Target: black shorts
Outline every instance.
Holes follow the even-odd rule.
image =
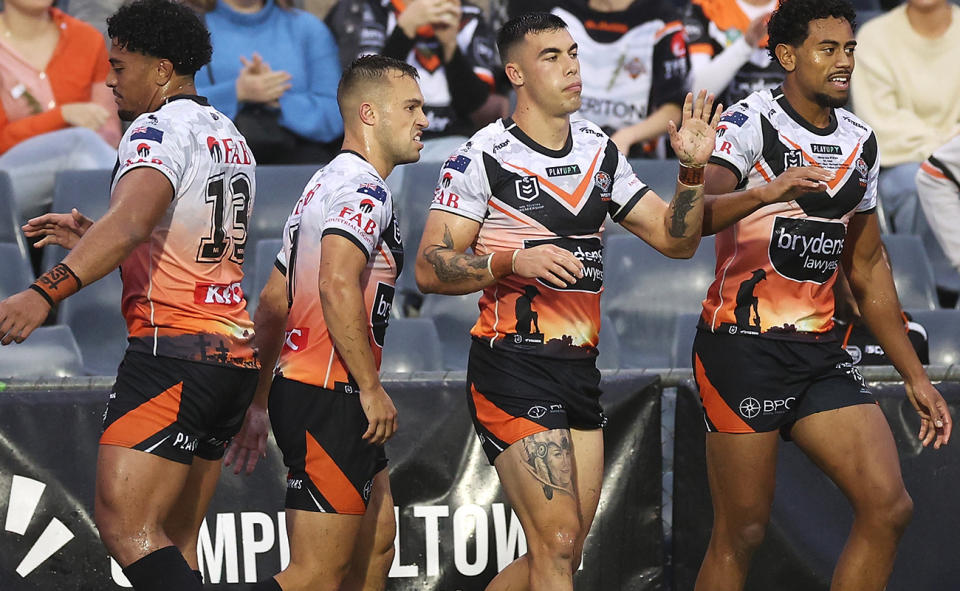
[[[500,351],[490,348],[488,344],[474,340],[470,350],[467,374],[467,397],[469,410],[478,436],[490,463],[510,445],[530,435],[552,429],[600,429],[607,422],[599,401],[601,390],[599,386],[601,376],[594,359],[572,360],[560,360]]]
[[[372,488],[374,476],[388,466],[384,446],[373,445],[362,439],[369,425],[357,394],[346,394],[278,377],[273,380],[269,401],[269,411],[274,435],[289,471],[287,479],[286,509],[353,515],[364,515]]]
[[[139,450],[184,464],[191,464],[194,456],[213,461],[222,459],[227,443],[241,428],[247,409],[253,397],[258,377],[258,370],[222,366],[128,351],[121,362],[103,420],[103,432],[100,439],[100,445],[115,445]]]
[[[779,429],[785,438],[796,421],[812,414],[854,405],[876,403],[858,370],[838,342],[804,342],[779,340],[698,330],[693,349],[694,374],[699,389],[708,431],[728,433],[748,433],[767,432]]]

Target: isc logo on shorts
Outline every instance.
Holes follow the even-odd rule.
[[[243,291],[239,282],[226,285],[220,284],[195,284],[194,300],[196,304],[233,305],[241,303],[244,297]]]

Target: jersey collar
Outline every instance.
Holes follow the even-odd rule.
[[[174,101],[183,99],[192,101],[202,106],[211,106],[206,97],[201,96],[197,95],[183,94],[178,94],[166,98],[163,104],[166,105]]]
[[[507,130],[526,146],[535,151],[551,158],[561,158],[567,156],[571,152],[573,147],[572,130],[568,127],[568,135],[564,146],[559,150],[554,150],[541,145],[535,141],[519,128],[513,120],[509,117],[502,120],[505,130]]]
[[[813,125],[804,118],[791,106],[786,97],[781,86],[771,91],[774,99],[787,115],[803,128],[818,136],[827,136],[832,134],[838,129],[838,121],[833,108],[830,109],[829,122],[827,128],[819,128]]]

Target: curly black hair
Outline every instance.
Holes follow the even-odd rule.
[[[129,51],[171,61],[177,74],[192,75],[209,62],[212,55],[212,47],[209,33],[201,19],[188,6],[169,0],[136,0],[123,6],[107,19],[108,35],[118,46]]]
[[[815,20],[833,17],[847,20],[850,24],[851,28],[855,28],[855,22],[856,12],[848,0],[781,0],[778,8],[772,15],[768,23],[768,51],[774,62],[778,61],[775,51],[778,44],[786,44],[796,47],[803,44],[809,33],[809,23]]]

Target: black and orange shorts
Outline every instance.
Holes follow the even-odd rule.
[[[114,445],[139,450],[184,464],[191,464],[194,456],[213,462],[223,457],[227,443],[241,428],[247,409],[253,397],[258,377],[258,370],[222,366],[128,351],[121,362],[103,420],[103,432],[100,439],[100,445]]]
[[[816,413],[861,404],[874,404],[875,400],[849,356],[838,342],[801,342],[713,332],[701,329],[695,338],[693,350],[694,375],[699,389],[707,429],[712,432],[733,433],[754,433],[780,430],[785,439],[789,439],[789,431],[798,420]]]
[[[361,438],[369,426],[357,393],[350,394],[329,390],[276,376],[270,389],[269,410],[274,436],[288,469],[285,508],[297,510],[352,515],[364,515],[372,490],[374,476],[386,467],[388,462],[383,446],[372,445]]]
[[[593,359],[560,360],[497,350],[478,340],[474,340],[470,350],[467,374],[467,402],[476,432],[490,463],[509,446],[533,434],[554,429],[598,429],[604,426],[606,419],[599,401],[601,390],[599,386],[601,375]]]

